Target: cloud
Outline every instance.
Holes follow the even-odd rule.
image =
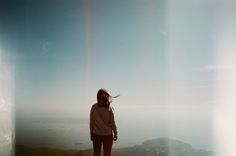
[[[235,70],[236,72],[236,64],[230,64],[232,65],[228,64],[230,65],[208,65],[202,68],[198,69],[199,71],[204,72],[218,71],[227,70]]]
[[[167,32],[161,29],[160,30],[159,32],[164,36],[167,36]]]
[[[0,112],[2,113],[3,112],[7,112],[8,110],[9,105],[6,101],[6,100],[0,97]]]
[[[49,52],[53,44],[52,42],[47,40],[43,40],[42,47],[42,52],[45,53]]]

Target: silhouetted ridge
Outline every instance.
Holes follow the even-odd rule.
[[[185,151],[193,149],[191,148],[193,147],[189,144],[182,142],[178,140],[171,139],[163,137],[163,138],[154,139],[145,141],[143,142],[143,146],[147,149],[151,149],[155,148],[157,151],[161,151],[165,150],[165,151],[169,150],[180,151]]]
[[[137,145],[132,147],[114,150],[114,156],[213,156],[213,153],[209,151],[201,150],[197,149],[193,149],[191,145],[187,143],[177,140],[163,137],[161,138],[153,139],[145,141],[140,145]]]
[[[132,147],[121,148],[117,149],[113,149],[112,154],[112,156],[213,156],[213,152],[204,150],[197,149],[193,149],[191,145],[178,140],[166,138],[162,137],[164,138],[160,138],[144,141],[141,145],[137,145]],[[65,156],[69,155],[72,156],[90,156],[92,155],[92,151],[91,149],[85,150],[65,150],[46,148],[35,148],[35,149],[23,147],[24,146],[18,146],[17,151],[17,155],[15,156],[38,156],[38,154],[42,154],[44,156],[52,156],[56,155]]]

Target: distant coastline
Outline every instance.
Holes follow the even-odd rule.
[[[163,137],[161,138],[153,139],[144,141],[142,144],[124,148],[116,148],[112,150],[112,152],[113,156],[197,156],[195,155],[204,156],[212,156],[214,155],[212,151],[209,151],[201,149],[197,149],[193,148],[190,144],[177,140],[169,138]],[[92,150],[90,149],[85,150],[75,149],[68,150],[58,149],[46,147],[33,148],[24,146],[22,145],[16,145],[16,156],[41,156],[39,155],[48,156],[69,156],[67,155],[74,156],[89,156],[92,154]]]
[[[84,118],[68,117],[34,117],[28,118],[24,117],[26,118],[17,118],[16,120],[17,122],[15,123],[54,123],[71,124],[77,123],[84,124],[88,124],[89,119],[88,118]]]

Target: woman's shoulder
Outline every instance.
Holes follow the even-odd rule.
[[[96,103],[91,106],[93,107],[97,107],[99,105]]]
[[[109,112],[114,113],[114,109],[111,105],[108,110]]]
[[[96,103],[92,105],[91,109],[96,109],[97,105],[97,103]]]

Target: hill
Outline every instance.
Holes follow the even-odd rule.
[[[131,147],[123,148],[113,149],[112,154],[112,156],[213,156],[213,152],[199,149],[195,149],[189,144],[182,142],[181,141],[168,138],[157,138],[159,139],[155,139],[144,141],[142,144]],[[92,151],[91,149],[85,150],[64,150],[48,148],[31,148],[23,146],[17,146],[16,149],[16,156],[90,156],[92,155]]]

